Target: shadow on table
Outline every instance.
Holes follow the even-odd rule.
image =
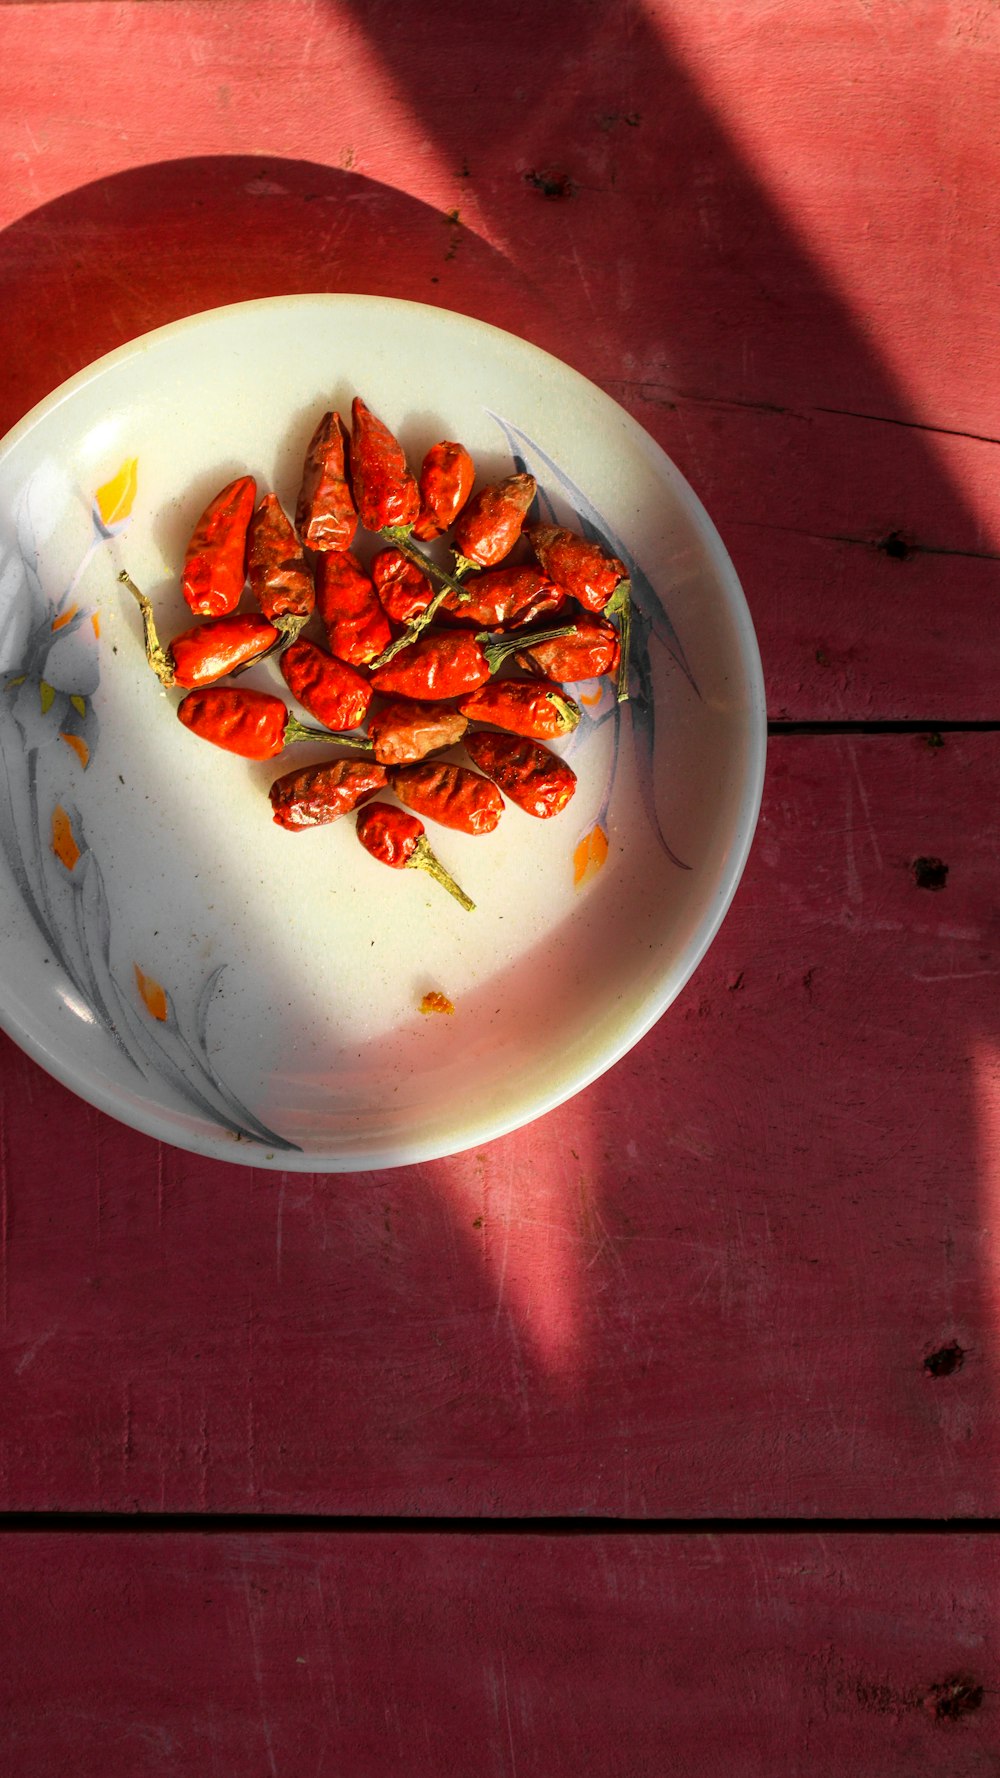
[[[940,790],[951,756],[859,754],[815,740],[793,755],[773,749],[771,794],[746,889],[694,984],[635,1053],[572,1105],[478,1153],[396,1172],[328,1176],[229,1169],[157,1147],[50,1086],[7,1046],[4,1311],[14,1362],[6,1386],[6,1505],[476,1513],[985,1511],[988,1477],[972,1464],[990,1404],[967,1353],[990,1312],[976,1264],[984,1138],[972,1046],[995,1045],[995,1018],[976,1025],[976,985],[989,911],[962,890],[967,938],[947,913],[959,895],[923,893],[908,867],[944,831],[963,843]],[[905,420],[907,400],[645,16],[590,5],[575,12],[572,38],[538,44],[535,15],[431,9],[371,44],[455,171],[457,213],[437,211],[355,174],[270,157],[202,159],[137,169],[57,200],[0,236],[0,296],[11,352],[1,374],[5,422],[99,353],[152,326],[218,303],[299,290],[362,290],[442,303],[522,333],[608,384],[683,463],[671,390],[752,405],[825,404]],[[973,521],[918,431],[897,427],[892,452],[959,533]],[[734,471],[707,427],[693,479],[724,491]],[[938,998],[926,957],[940,951],[950,987]],[[924,806],[928,820],[906,832],[898,813]],[[910,935],[924,980],[910,981]]]

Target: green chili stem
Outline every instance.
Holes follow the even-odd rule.
[[[457,579],[470,572],[480,572],[482,565],[474,560],[465,556],[460,551],[454,551],[454,571]]]
[[[139,605],[143,620],[145,653],[148,663],[164,687],[169,689],[175,685],[175,675],[172,654],[160,642],[156,629],[151,602],[140,590],[124,569],[118,575],[119,582],[127,587]]]
[[[547,695],[547,701],[553,706],[563,724],[562,733],[571,733],[578,725],[581,718],[581,710],[574,700],[565,697],[560,693],[550,691]]]
[[[413,853],[407,861],[407,867],[420,868],[427,872],[451,894],[466,911],[475,911],[475,905],[445,869],[433,852],[425,836],[420,836]]]
[[[270,620],[279,632],[280,642],[272,645],[272,648],[280,647],[282,650],[297,638],[301,631],[308,622],[312,613],[285,613]]]
[[[386,526],[379,532],[380,537],[395,547],[424,573],[440,582],[440,589],[425,610],[412,619],[400,637],[391,642],[376,659],[368,663],[370,670],[378,669],[388,663],[396,654],[416,640],[433,619],[449,591],[455,592],[462,603],[468,603],[470,595],[459,579],[447,573],[410,538],[412,526]]]
[[[627,578],[619,582],[605,610],[605,616],[619,616],[619,638],[620,656],[617,679],[617,701],[621,703],[629,700],[629,665],[631,634],[631,582]]]
[[[293,715],[288,716],[284,736],[285,745],[305,740],[343,744],[367,752],[373,751],[373,741],[362,735],[355,735],[349,732],[338,732],[309,727],[302,724]]]
[[[564,625],[559,627],[531,633],[526,632],[494,642],[489,641],[489,632],[478,632],[476,636],[492,673],[507,656],[519,649],[524,649],[576,633],[576,625]]]

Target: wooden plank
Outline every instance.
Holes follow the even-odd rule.
[[[3,1257],[0,1304],[8,1362],[0,1373],[0,1507],[269,1509],[462,1514],[976,1515],[1000,1512],[1000,1300],[990,1242],[1000,1185],[1000,1076],[997,1009],[1000,735],[963,735],[931,748],[924,736],[786,737],[773,742],[761,826],[746,878],[722,933],[688,990],[633,1053],[573,1103],[479,1152],[399,1171],[330,1177],[240,1170],[163,1149],[78,1102],[7,1044],[0,1079]]]
[[[0,328],[12,343],[0,366],[0,429],[92,357],[150,326],[216,303],[310,287],[394,294],[468,311],[538,341],[620,396],[682,465],[714,514],[744,576],[762,643],[774,716],[992,720],[1000,714],[1000,660],[984,629],[997,594],[1000,515],[992,250],[1000,222],[996,131],[998,18],[969,0],[906,8],[878,0],[859,10],[823,0],[802,30],[777,28],[771,3],[573,9],[456,15],[437,0],[379,32],[365,10],[288,0],[276,32],[272,0],[2,8],[0,12],[0,152],[12,172],[0,197]],[[903,559],[876,547],[901,536]]]
[[[172,1773],[369,1774],[404,1771],[412,1778],[489,1773],[501,1778],[560,1778],[585,1771],[599,1778],[796,1778],[809,1771],[831,1778],[986,1778],[996,1772],[998,1667],[993,1608],[1000,1571],[996,1541],[985,1537],[490,1537],[316,1535],[72,1537],[32,1534],[3,1538],[0,1608],[0,1755],[5,1771],[37,1778],[104,1778],[109,1771],[150,1778]]]

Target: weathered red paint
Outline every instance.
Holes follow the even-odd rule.
[[[797,1778],[808,1772],[870,1778],[984,1778],[995,1769],[999,1675],[993,1604],[1000,1579],[1000,1550],[990,1537],[729,1536],[259,1535],[6,1536],[0,1542],[0,1766],[36,1778],[161,1778],[178,1773],[333,1777],[404,1772],[411,1778],[579,1778],[660,1778],[667,1772],[710,1778]]]
[[[765,8],[655,1],[641,8],[536,14],[424,8],[425,24],[374,30],[363,7],[288,0],[279,33],[290,54],[275,67],[271,0],[115,6],[2,6],[0,40],[11,101],[0,111],[0,151],[12,174],[0,195],[0,310],[11,351],[0,366],[0,428],[97,353],[161,321],[227,300],[296,289],[368,289],[458,308],[513,329],[558,353],[621,398],[676,458],[717,517],[745,579],[762,636],[773,712],[794,717],[994,716],[1000,695],[1000,666],[987,629],[1000,546],[991,243],[1000,231],[993,75],[1000,21],[972,0],[849,8],[824,0],[779,33]],[[896,534],[932,553],[896,560],[874,546]],[[556,123],[550,104],[554,56],[570,55]],[[60,81],[42,81],[46,42],[58,43]],[[75,95],[89,94],[85,126]],[[336,85],[336,108],[318,103]]]
[[[0,1086],[0,1507],[325,1509],[367,1513],[988,1514],[1000,1512],[1000,1278],[990,1239],[1000,1185],[1000,1021],[996,1015],[999,737],[825,736],[773,742],[764,815],[749,873],[721,937],[675,1009],[609,1077],[529,1131],[433,1167],[358,1177],[254,1174],[163,1149],[80,1104],[5,1041]],[[975,0],[786,7],[662,0],[622,7],[384,9],[271,0],[1,5],[0,430],[98,353],[175,316],[246,297],[300,290],[367,290],[465,310],[550,348],[619,398],[677,460],[717,520],[743,579],[761,639],[772,716],[803,720],[998,719],[1000,671],[994,620],[1000,547],[994,245],[1000,232],[995,80],[1000,18]],[[0,1765],[36,1778],[184,1771],[494,1773],[900,1774],[979,1778],[995,1749],[994,1543],[969,1538],[97,1538],[6,1537],[0,1550]],[[948,864],[945,889],[918,887],[919,856]]]
[[[6,1167],[6,1371],[0,1371],[1,1506],[327,1510],[352,1513],[957,1514],[1000,1512],[1000,1283],[987,1238],[1000,1185],[1000,1051],[995,946],[1000,831],[993,816],[1000,736],[902,736],[776,738],[760,830],[744,883],[720,937],[684,995],[636,1051],[581,1097],[524,1131],[472,1153],[408,1170],[332,1177],[244,1171],[168,1150],[84,1107],[6,1044],[0,1096]],[[934,1379],[923,1359],[954,1339],[968,1354],[961,1371]],[[943,892],[918,888],[910,864],[925,855],[949,865]]]

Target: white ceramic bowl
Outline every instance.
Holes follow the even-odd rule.
[[[253,302],[198,315],[123,346],[64,385],[25,418],[0,447],[0,1018],[5,1029],[52,1074],[97,1106],[162,1140],[227,1160],[321,1171],[406,1163],[460,1151],[524,1124],[581,1089],[635,1045],[681,990],[718,930],[747,858],[759,806],[767,732],[758,648],[737,577],[707,513],[663,452],[611,399],[555,359],[496,329],[431,307],[360,296],[305,296]],[[320,414],[332,404],[346,412],[356,392],[402,437],[414,464],[439,437],[465,441],[483,477],[510,472],[515,457],[538,478],[544,511],[601,535],[631,568],[636,605],[631,702],[618,707],[606,681],[579,687],[585,720],[561,750],[579,775],[577,795],[560,817],[539,823],[512,805],[487,839],[433,829],[435,850],[478,905],[470,916],[420,871],[390,872],[361,850],[351,820],[297,836],[273,826],[265,790],[273,777],[321,751],[254,766],[188,734],[144,661],[138,612],[115,578],[122,566],[152,595],[166,638],[191,622],[177,588],[186,537],[209,495],[244,468],[293,509],[305,445]],[[419,1012],[429,988],[452,1000],[453,1016]],[[285,692],[273,662],[242,681]]]

